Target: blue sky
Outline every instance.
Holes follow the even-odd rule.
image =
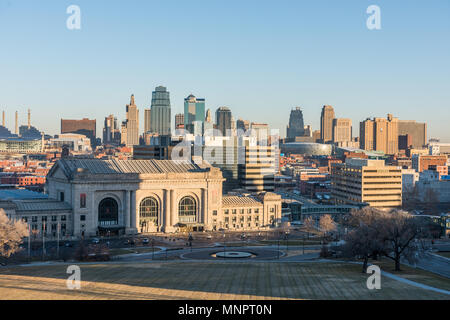
[[[44,0],[0,0],[0,110],[7,110],[7,127],[14,129],[14,111],[19,110],[21,123],[26,123],[26,109],[31,108],[33,125],[51,134],[59,133],[60,118],[97,118],[97,135],[101,136],[104,117],[112,113],[122,122],[131,93],[135,94],[143,126],[143,108],[150,105],[152,90],[159,85],[165,85],[171,93],[172,115],[183,111],[183,99],[191,93],[206,100],[206,106],[214,112],[220,106],[230,106],[235,117],[268,123],[284,135],[291,108],[299,105],[303,108],[305,123],[318,130],[321,107],[326,103],[334,106],[337,116],[353,119],[353,134],[358,136],[359,122],[368,117],[385,117],[388,112],[404,120],[427,121],[429,135],[450,142],[450,1],[446,0],[421,1],[335,0],[296,1],[232,0],[182,0],[115,0]],[[81,7],[81,30],[71,31],[66,28],[66,9],[71,3]],[[380,5],[382,30],[369,31],[366,27],[367,7],[372,4]]]

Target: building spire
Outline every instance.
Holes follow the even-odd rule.
[[[134,94],[132,94],[131,97],[130,105],[135,105],[135,101]]]

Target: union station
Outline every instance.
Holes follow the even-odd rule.
[[[220,169],[210,166],[207,162],[193,163],[186,161],[162,160],[120,160],[74,159],[69,158],[60,160],[55,164],[47,176],[45,192],[48,197],[43,199],[0,200],[0,210],[4,210],[9,217],[26,221],[35,234],[43,232],[49,237],[55,237],[58,229],[61,236],[88,237],[92,236],[149,233],[172,233],[188,231],[251,230],[262,230],[277,226],[281,220],[281,196],[268,192],[249,194],[237,193],[222,195],[222,184],[224,180]]]

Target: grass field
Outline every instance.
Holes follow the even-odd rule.
[[[66,266],[37,266],[6,268],[0,270],[0,299],[152,299],[390,299],[450,299],[448,295],[436,293],[402,283],[398,281],[382,277],[382,290],[367,290],[366,285],[367,275],[361,273],[360,266],[341,263],[215,263],[166,262],[168,263],[150,263],[122,264],[118,263],[81,265],[81,274],[82,286],[81,290],[70,291],[66,287]]]

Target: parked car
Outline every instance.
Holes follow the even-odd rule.
[[[212,235],[208,234],[206,238],[209,240],[213,239],[212,238]]]
[[[145,238],[142,240],[142,244],[144,245],[148,245],[150,242],[151,241],[147,238]]]
[[[99,244],[100,242],[101,241],[97,238],[93,238],[95,239],[92,239],[92,243],[95,244]]]
[[[66,247],[73,247],[73,244],[70,242],[65,242],[64,245]]]

